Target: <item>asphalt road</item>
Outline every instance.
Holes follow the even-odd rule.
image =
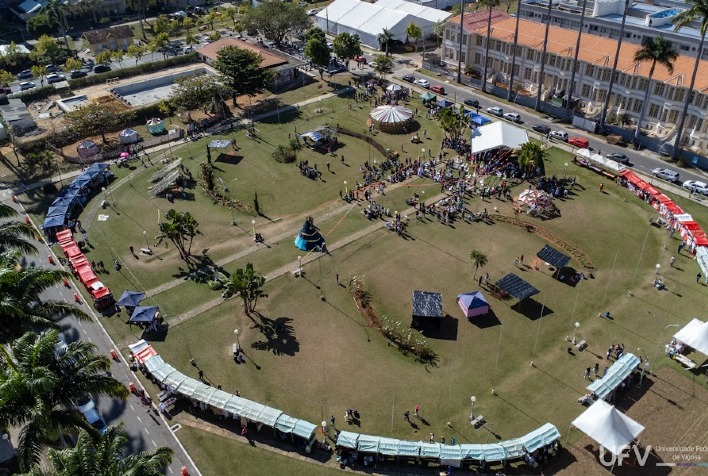
[[[153,412],[148,413],[138,397],[130,395],[126,401],[122,402],[107,398],[101,398],[96,403],[100,413],[109,425],[114,425],[122,422],[129,437],[129,452],[147,451],[162,446],[167,446],[173,449],[175,453],[171,464],[166,471],[167,475],[179,475],[182,465],[187,467],[190,475],[197,476],[201,474],[171,430],[170,423],[161,417],[156,417]],[[109,356],[111,349],[115,347],[99,320],[106,317],[98,317],[90,304],[83,302],[80,307],[94,317],[92,322],[80,322],[69,316],[58,321],[68,342],[81,339],[89,341],[97,346],[97,352]],[[121,358],[120,362],[112,361],[112,375],[127,387],[130,381],[139,386],[139,382]],[[46,299],[63,300],[67,302],[74,302],[73,294],[77,291],[72,284],[71,288],[60,286],[48,289],[42,297]],[[51,267],[47,259],[52,251],[46,244],[36,242],[39,252],[37,256],[25,258],[28,265]],[[11,200],[11,190],[0,191],[0,199],[24,215],[22,207]],[[55,256],[56,267],[60,266]]]

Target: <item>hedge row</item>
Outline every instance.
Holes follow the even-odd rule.
[[[70,88],[75,89],[103,83],[110,79],[123,79],[150,73],[164,69],[191,63],[198,61],[199,55],[195,52],[184,55],[171,57],[161,61],[140,64],[136,66],[123,68],[102,73],[69,80]]]
[[[25,103],[41,99],[44,99],[55,92],[55,88],[51,85],[47,85],[42,87],[37,88],[37,87],[21,92],[12,94],[8,96],[9,98],[20,99]]]

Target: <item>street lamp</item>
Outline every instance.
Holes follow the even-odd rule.
[[[564,170],[565,168],[564,174],[564,178],[568,177],[567,176],[567,169],[569,164],[566,162],[564,165]]]
[[[235,329],[234,332],[236,339],[237,350],[240,350],[239,333],[239,329]]]
[[[647,367],[648,361],[648,360],[645,355],[643,350],[640,346],[639,348],[637,348],[638,353],[640,353],[640,357],[642,360],[642,369],[641,371],[639,383],[641,384],[643,380],[644,374]]]
[[[572,342],[575,343],[576,339],[577,330],[579,329],[580,325],[580,323],[579,322],[575,322],[574,327],[574,332]]]
[[[252,223],[253,234],[255,238],[256,232],[256,225],[255,227],[256,222],[255,219],[252,219],[251,223]]]
[[[302,256],[298,256],[298,276],[300,276],[300,278],[303,274],[302,265]]]
[[[655,274],[658,275],[659,273],[659,271],[661,267],[661,265],[657,263],[655,266]]]
[[[347,182],[346,180],[343,182],[345,191],[345,195],[348,195],[348,191]]]
[[[471,404],[471,411],[470,418],[471,420],[474,419],[474,415],[473,408],[476,401],[476,397],[475,396],[471,396],[470,398]]]
[[[150,246],[147,237],[147,231],[145,230],[144,229],[143,234],[146,244],[146,245],[149,250]]]
[[[663,341],[664,332],[669,328],[674,327],[682,327],[682,324],[669,324],[662,329],[660,336],[659,341],[657,344],[654,358],[652,366],[652,372],[654,372],[654,366],[657,361],[658,357],[659,348]]]

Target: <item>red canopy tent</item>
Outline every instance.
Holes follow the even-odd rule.
[[[655,197],[660,203],[664,204],[673,203],[673,202],[669,197],[662,193],[657,194],[659,195],[655,195]]]
[[[89,265],[85,265],[80,267],[76,270],[79,276],[79,279],[84,285],[89,286],[93,281],[98,280],[97,276],[93,272]]]
[[[61,244],[67,243],[71,241],[73,241],[73,239],[71,231],[67,229],[68,230],[63,230],[57,233],[56,235],[57,241]]]
[[[76,269],[82,266],[87,265],[88,265],[88,261],[84,254],[83,253],[81,254],[71,258],[69,260],[73,268]]]
[[[665,204],[666,207],[668,211],[675,215],[681,214],[685,213],[684,212],[679,206],[672,202],[670,202]]]
[[[69,246],[63,247],[64,252],[66,256],[70,259],[79,255],[80,255],[84,254],[82,252],[76,244],[72,242]]]

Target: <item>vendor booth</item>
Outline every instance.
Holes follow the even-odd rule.
[[[434,292],[414,291],[413,294],[412,317],[411,327],[418,328],[432,326],[439,328],[441,327],[443,314],[442,307],[442,294]]]
[[[391,133],[398,133],[405,132],[410,127],[414,120],[414,115],[412,111],[404,106],[390,105],[384,105],[376,108],[370,113],[370,117],[373,122],[381,131]]]
[[[77,150],[78,155],[82,158],[89,158],[94,156],[100,153],[100,146],[96,143],[90,140],[84,140],[78,143]]]
[[[483,316],[488,314],[490,308],[488,303],[481,291],[475,291],[475,292],[463,294],[459,294],[457,298],[458,303],[465,316],[468,318],[479,316]]]
[[[314,222],[312,217],[307,217],[306,220],[294,242],[296,247],[304,251],[317,251],[324,252],[325,248],[325,240],[318,228],[314,226]]]
[[[158,118],[153,118],[148,120],[146,125],[148,132],[154,135],[162,134],[164,132],[165,128],[164,124],[162,120]]]
[[[140,139],[139,134],[134,130],[130,128],[127,128],[119,133],[119,137],[120,143],[125,145],[137,143]]]

